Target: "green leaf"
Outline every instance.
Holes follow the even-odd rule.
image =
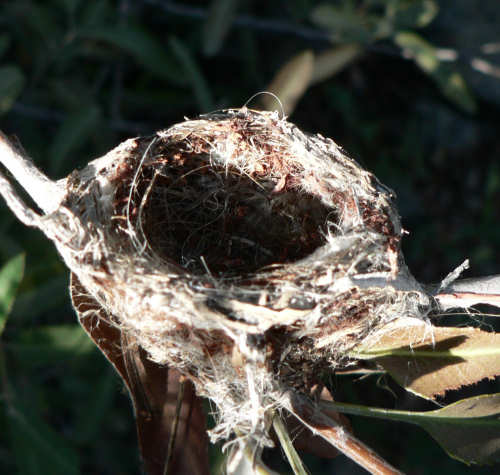
[[[280,416],[276,415],[273,418],[273,427],[283,450],[295,475],[306,475],[307,472],[300,457],[297,453],[288,433],[287,429]]]
[[[0,335],[2,334],[6,324],[6,322],[14,301],[16,293],[23,276],[25,259],[23,253],[9,260],[0,271]]]
[[[321,401],[320,405],[323,409],[332,410],[349,414],[406,422],[418,425],[428,432],[448,453],[452,457],[466,463],[488,464],[500,462],[500,393],[470,397],[434,411],[418,412],[391,410],[335,402]]]
[[[36,280],[36,274],[33,278],[35,279],[33,287],[29,290],[25,290],[17,296],[11,313],[13,318],[15,318],[20,322],[30,322],[49,312],[61,307],[67,303],[67,296],[68,280],[67,275],[57,275],[53,277],[45,270],[45,281],[40,282]],[[34,265],[30,267],[32,272],[37,270]],[[47,269],[47,262],[44,262],[45,269]]]
[[[213,101],[210,89],[190,52],[180,40],[174,36],[169,39],[169,44],[175,56],[176,56],[184,71],[184,75],[186,76],[192,87],[199,106],[202,111],[209,111],[214,110],[214,101]]]
[[[176,85],[185,85],[186,82],[177,65],[172,61],[168,51],[156,38],[146,31],[136,25],[128,25],[126,26],[86,28],[79,30],[79,34],[86,38],[107,43],[115,46],[127,52],[135,59],[137,63],[143,66],[149,71],[157,76],[170,82]]]
[[[76,324],[54,325],[48,325],[42,326],[21,332],[16,341],[6,345],[7,350],[13,354],[22,364],[29,366],[52,365],[60,363],[63,360],[73,359],[81,356],[85,356],[95,353],[95,346],[81,327],[82,326]]]
[[[209,11],[208,16],[203,29],[203,51],[208,56],[213,56],[218,52],[231,25],[233,18],[238,6],[238,0],[212,0]]]
[[[464,111],[471,113],[476,112],[476,103],[474,98],[468,89],[462,76],[451,64],[441,62],[437,55],[435,47],[418,35],[412,32],[399,32],[394,37],[395,43],[402,48],[404,55],[414,60],[419,67],[433,79],[440,89],[444,96]]]
[[[63,166],[63,163],[70,153],[76,150],[80,145],[86,141],[91,134],[97,132],[97,125],[100,118],[100,112],[98,107],[94,105],[89,105],[67,116],[67,117],[60,126],[50,147],[49,154],[52,174],[58,173]]]
[[[350,4],[345,3],[343,6],[339,7],[325,3],[318,6],[312,11],[311,17],[311,21],[317,25],[328,30],[332,33],[332,40],[336,42],[350,42],[369,43],[374,39],[377,26],[381,22],[381,18],[366,15],[359,12]]]
[[[396,29],[419,28],[423,28],[432,22],[440,9],[434,0],[411,0],[409,1],[397,2],[395,7],[394,22]]]
[[[14,66],[4,66],[0,68],[0,115],[8,112],[24,88],[25,80],[24,75],[18,67]]]
[[[67,446],[66,442],[62,436],[56,433],[27,405],[23,405],[18,397],[12,394],[5,403],[10,441],[20,474],[27,475],[42,475],[46,474],[57,475],[76,475],[80,473],[78,466],[78,460],[76,452]]]

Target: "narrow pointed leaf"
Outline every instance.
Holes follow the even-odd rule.
[[[406,422],[418,425],[428,432],[452,457],[467,463],[489,464],[500,462],[500,393],[477,396],[461,400],[438,410],[423,412],[415,412],[383,409],[335,402],[321,401],[321,408],[350,414]]]
[[[356,59],[362,53],[363,49],[360,44],[351,43],[332,48],[316,55],[314,60],[314,64],[311,81],[311,85],[330,78],[342,70]]]
[[[439,7],[434,0],[416,0],[418,1],[404,2],[398,2],[395,14],[394,22],[397,29],[416,28],[423,28],[433,21],[439,11]]]
[[[177,37],[171,37],[169,40],[169,45],[172,51],[181,65],[185,76],[191,85],[199,106],[202,111],[210,111],[214,109],[214,103],[209,86],[189,50]]]
[[[370,343],[352,353],[353,357],[360,359],[373,359],[391,374],[397,382],[408,390],[426,398],[431,399],[448,391],[472,384],[486,378],[492,379],[500,374],[500,334],[483,331],[475,328],[461,328],[435,327],[423,324],[395,329],[384,334]]]
[[[64,160],[87,139],[92,133],[97,131],[97,126],[100,116],[100,112],[97,106],[91,105],[78,110],[69,115],[61,125],[56,135],[49,151],[51,163],[51,172],[55,174],[60,171],[63,167]]]
[[[212,0],[210,7],[209,12],[203,31],[203,47],[204,53],[208,56],[213,56],[218,52],[231,25],[235,13],[238,6],[239,0]]]
[[[341,6],[332,5],[331,3],[325,2],[314,8],[311,15],[311,21],[317,25],[331,32],[332,36],[332,41],[346,43],[344,42],[369,43],[375,39],[377,27],[382,24],[382,17],[368,14],[366,12],[356,8],[352,2],[346,2]]]
[[[461,74],[451,65],[443,62],[438,58],[435,47],[415,33],[406,31],[398,32],[394,37],[395,43],[402,48],[403,52],[407,57],[412,58],[419,67],[433,79],[445,97],[466,112],[473,113],[476,109],[476,103],[474,98],[469,91]]]
[[[281,67],[266,90],[276,95],[279,99],[282,105],[285,115],[290,115],[293,111],[297,103],[310,85],[314,66],[314,54],[309,49],[298,54]],[[265,94],[262,98],[262,103],[265,109],[270,110],[280,110],[280,106],[274,97]]]
[[[13,258],[4,265],[0,271],[0,335],[2,334],[6,324],[7,319],[13,304],[17,290],[22,279],[24,270],[24,255],[22,254]]]
[[[306,475],[307,473],[302,461],[295,449],[294,445],[289,435],[287,428],[283,422],[280,416],[275,415],[273,419],[273,427],[277,435],[280,442],[282,448],[295,475]]]

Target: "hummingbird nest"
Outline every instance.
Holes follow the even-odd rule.
[[[208,397],[217,407],[217,425],[211,432],[212,441],[236,434],[265,440],[271,412],[283,406],[280,401],[287,390],[309,393],[327,372],[350,365],[350,351],[368,338],[375,338],[395,319],[403,325],[426,316],[431,308],[430,300],[407,270],[399,247],[403,232],[393,200],[393,193],[342,151],[332,140],[305,133],[275,113],[243,109],[206,115],[180,123],[149,137],[130,139],[61,182],[65,189],[61,206],[43,218],[42,230],[54,241],[72,272],[122,331],[133,337],[154,362],[176,368],[194,382],[198,395]]]

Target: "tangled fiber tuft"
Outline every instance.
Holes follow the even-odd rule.
[[[391,191],[349,157],[331,139],[306,134],[274,113],[240,109],[207,115],[175,125],[150,137],[131,139],[68,178],[65,199],[57,211],[47,216],[45,228],[87,293],[111,316],[114,325],[133,337],[154,362],[174,367],[194,381],[198,394],[210,398],[218,408],[218,423],[211,433],[213,441],[235,434],[265,439],[272,409],[279,408],[281,395],[289,389],[307,394],[326,372],[350,365],[350,351],[368,338],[375,338],[395,319],[403,325],[426,316],[432,307],[426,294],[408,272],[399,248],[402,230]]]

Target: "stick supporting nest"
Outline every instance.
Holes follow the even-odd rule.
[[[208,115],[172,126],[152,137],[131,139],[57,184],[57,201],[43,218],[24,219],[43,230],[54,241],[69,268],[120,329],[134,338],[154,362],[176,368],[194,382],[198,393],[216,402],[219,418],[211,439],[229,438],[235,433],[261,442],[266,437],[273,410],[290,406],[283,395],[290,391],[307,394],[324,372],[350,364],[348,350],[383,331],[386,324],[397,319],[403,325],[426,316],[431,307],[429,299],[407,270],[400,252],[401,227],[391,191],[349,157],[332,141],[317,135],[308,135],[275,114],[241,109]]]

